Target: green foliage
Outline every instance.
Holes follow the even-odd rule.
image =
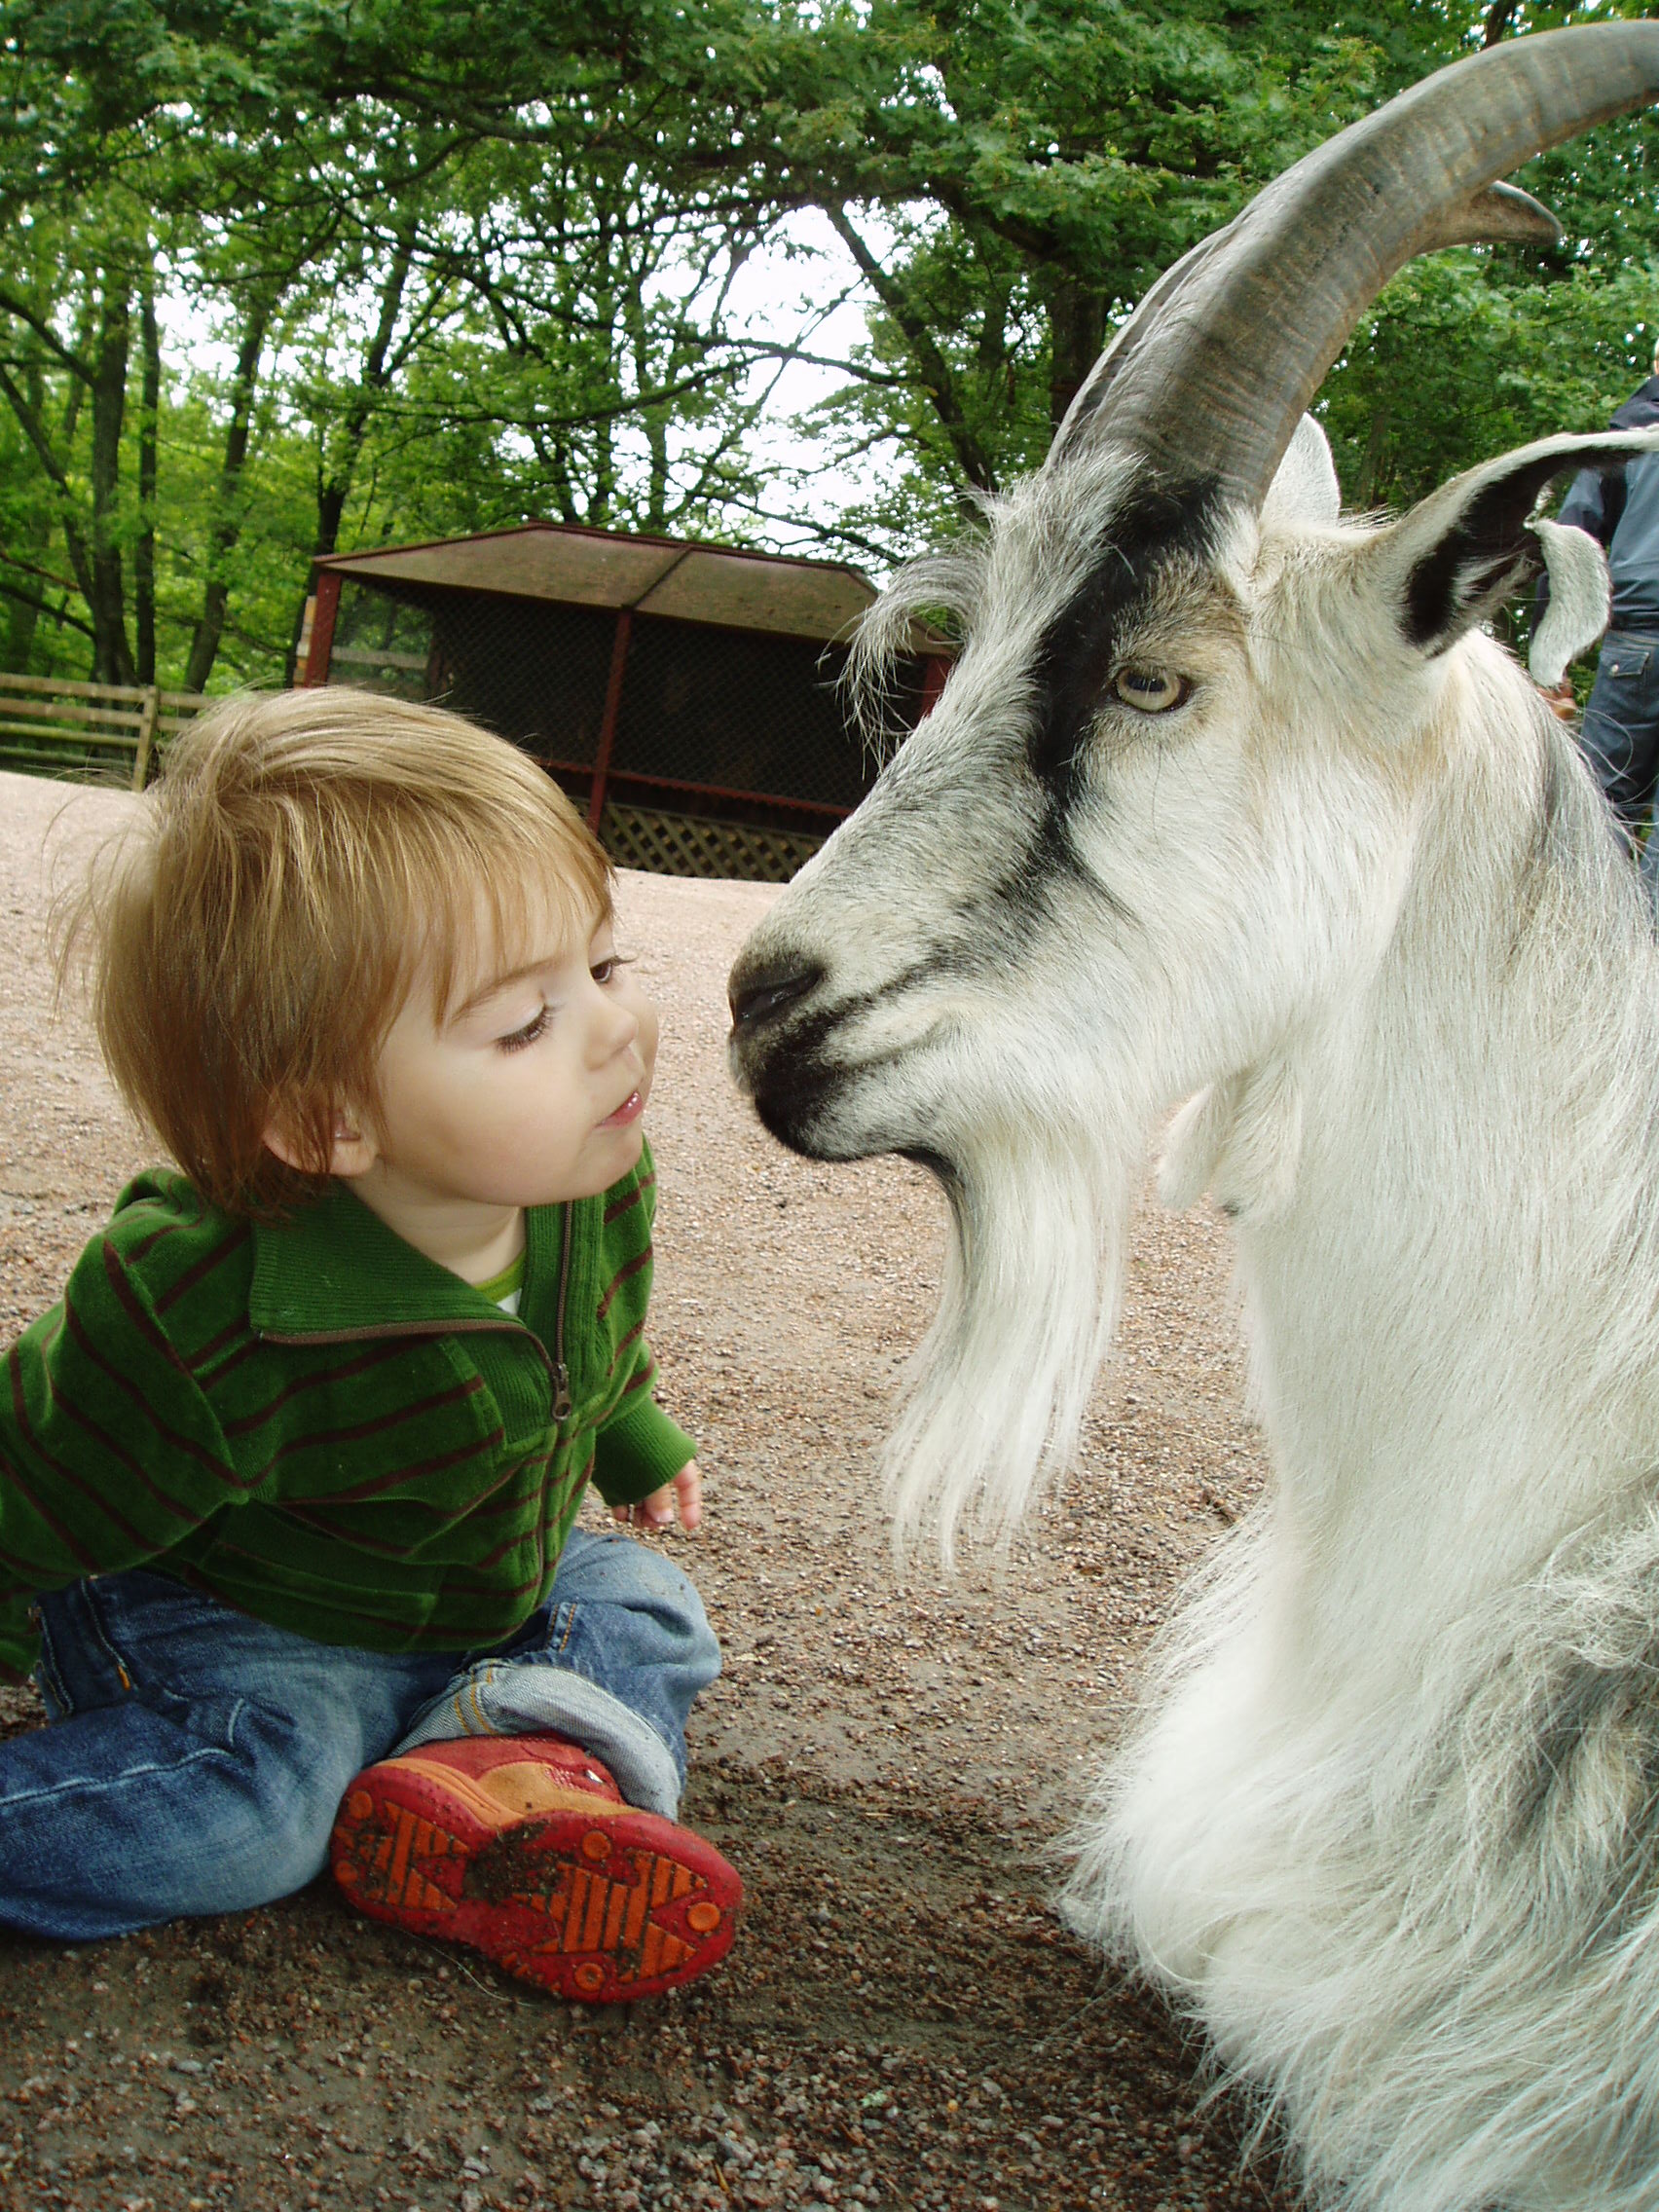
[[[142,665],[149,626],[163,682],[282,680],[313,554],[547,518],[795,545],[883,562],[954,526],[977,497],[1042,460],[1056,421],[1108,335],[1161,272],[1303,151],[1481,39],[1640,7],[1478,7],[1463,0],[1376,0],[1363,11],[1261,0],[0,0],[0,660],[76,674]],[[1651,125],[1627,118],[1541,159],[1527,179],[1567,225],[1560,252],[1462,251],[1413,265],[1365,317],[1320,398],[1351,499],[1403,502],[1481,456],[1559,427],[1594,427],[1647,371],[1657,322]],[[749,257],[791,250],[827,291],[857,280],[868,305],[862,343],[821,355],[814,315],[740,306]],[[799,423],[795,471],[765,461],[757,432],[779,364],[795,354],[827,362],[835,390]],[[161,386],[146,432],[142,304],[152,294],[163,325]]]
[[[1659,172],[1650,113],[1616,119],[1532,162],[1515,179],[1550,206],[1564,225],[1564,242],[1557,250],[1467,249],[1419,260],[1399,274],[1364,319],[1325,386],[1320,401],[1347,496],[1357,503],[1408,504],[1449,474],[1512,446],[1557,431],[1596,429],[1650,375],[1659,323]],[[1638,6],[1589,10],[1532,9],[1526,27],[1548,29],[1587,16],[1640,15]]]

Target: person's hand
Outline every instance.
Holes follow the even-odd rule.
[[[1576,719],[1577,711],[1576,699],[1571,682],[1566,676],[1553,687],[1539,686],[1543,698],[1552,713],[1560,719],[1567,721]]]
[[[672,1526],[677,1518],[682,1529],[690,1533],[699,1526],[702,1514],[702,1487],[700,1469],[693,1458],[684,1465],[672,1481],[634,1505],[616,1505],[611,1508],[613,1519],[625,1524],[658,1530]]]

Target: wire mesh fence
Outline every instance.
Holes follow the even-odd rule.
[[[310,677],[439,703],[473,717],[535,756],[583,808],[616,861],[665,873],[786,880],[858,803],[873,780],[876,764],[850,722],[837,685],[847,648],[807,638],[484,592],[367,582],[342,574],[320,670],[314,654]],[[914,726],[942,669],[919,653],[900,664],[893,717],[901,727]]]

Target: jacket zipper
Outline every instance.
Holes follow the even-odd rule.
[[[274,1343],[301,1346],[373,1341],[393,1337],[485,1332],[500,1330],[527,1335],[549,1371],[554,1386],[552,1417],[561,1425],[574,1411],[565,1354],[565,1333],[572,1245],[572,1203],[567,1200],[562,1207],[560,1273],[553,1356],[550,1360],[539,1339],[523,1323],[505,1313],[499,1321],[461,1316],[446,1319],[384,1323],[367,1328],[298,1332],[263,1330],[256,1333]]]
[[[555,1394],[552,1410],[554,1421],[562,1425],[573,1410],[568,1367],[565,1358],[565,1327],[572,1243],[572,1206],[568,1200],[562,1210],[560,1277],[557,1303],[553,1372]]]

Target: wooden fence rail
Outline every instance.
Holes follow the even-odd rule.
[[[91,782],[121,782],[136,792],[144,788],[159,750],[209,702],[203,694],[136,686],[118,686],[0,673],[0,768]]]

